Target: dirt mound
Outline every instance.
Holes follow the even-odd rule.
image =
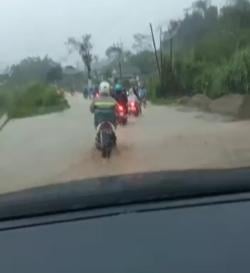
[[[210,102],[211,104],[211,99],[209,99],[206,95],[198,94],[194,96],[188,101],[187,106],[192,107],[198,108],[205,111],[209,110]]]
[[[246,95],[245,97],[244,95],[244,98],[240,108],[238,112],[238,116],[236,116],[240,119],[250,119],[250,95]]]
[[[177,104],[186,105],[190,102],[191,98],[187,96],[183,96],[185,97],[182,97],[177,100]]]
[[[183,105],[191,108],[195,108],[199,109],[203,111],[208,111],[214,113],[239,119],[250,119],[250,95],[231,94],[223,96],[216,100],[212,100],[206,96],[201,94],[198,94],[192,97],[185,96],[178,99],[177,104]]]
[[[238,117],[242,106],[244,103],[244,95],[232,94],[231,95],[227,95],[215,100],[211,102],[209,107],[211,112],[216,113]]]

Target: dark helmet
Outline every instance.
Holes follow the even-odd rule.
[[[117,85],[116,83],[114,90],[115,88],[115,92],[119,93],[123,91],[123,89],[122,85],[118,83]]]

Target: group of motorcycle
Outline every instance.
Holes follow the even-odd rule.
[[[146,99],[144,99],[140,100],[135,97],[137,96],[132,96],[132,98],[128,97],[128,102],[126,106],[119,104],[117,104],[117,122],[118,124],[123,126],[127,125],[128,119],[129,116],[138,117],[142,114],[142,107],[146,108]]]
[[[128,98],[128,102],[126,103],[121,103],[117,102],[116,107],[116,121],[117,125],[123,126],[127,126],[129,116],[138,117],[142,114],[142,107],[146,108],[146,98],[140,100],[136,95],[132,93],[126,97]],[[111,154],[112,150],[112,148],[116,146],[116,141],[115,130],[114,126],[110,123],[109,122],[105,122],[101,124],[98,130],[99,131],[99,135],[97,136],[98,140],[98,144],[99,143],[97,148],[102,152],[102,157],[107,158],[109,158]],[[95,95],[98,96],[98,94]]]

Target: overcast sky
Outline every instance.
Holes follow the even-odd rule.
[[[64,45],[67,38],[71,36],[78,37],[85,33],[91,33],[93,37],[94,49],[97,54],[103,56],[106,48],[114,42],[119,41],[123,42],[126,47],[130,46],[132,42],[132,37],[134,33],[143,32],[149,32],[148,23],[151,22],[156,26],[162,23],[167,23],[170,19],[183,17],[183,9],[190,6],[193,0],[90,0],[1,0],[0,17],[0,32],[1,36],[0,53],[0,67],[16,62],[28,56],[43,56],[47,54],[58,61],[66,61],[67,50]],[[224,0],[214,0],[213,3],[222,3]]]

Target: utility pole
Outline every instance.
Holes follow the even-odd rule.
[[[122,67],[121,60],[119,60],[119,72],[120,82],[122,79]]]
[[[163,55],[162,40],[162,27],[160,27],[160,64],[161,76],[162,78],[163,64]]]
[[[154,48],[156,61],[158,71],[159,75],[160,79],[161,77],[161,73],[159,61],[157,51],[155,40],[153,29],[152,25],[150,22],[150,27],[152,38]]]
[[[121,42],[119,43],[118,43],[115,45],[119,52],[118,60],[118,64],[119,74],[120,82],[122,79],[122,68],[123,52],[123,46]]]

